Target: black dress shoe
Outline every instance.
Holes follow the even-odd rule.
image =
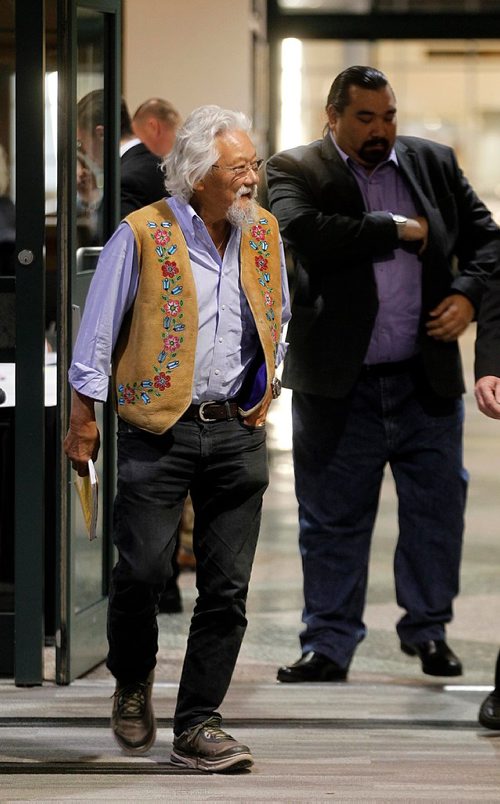
[[[483,702],[480,708],[478,717],[480,724],[489,729],[500,730],[500,692],[491,692]]]
[[[348,668],[341,668],[337,663],[318,653],[311,651],[302,656],[298,661],[291,665],[280,667],[277,674],[277,680],[281,682],[297,683],[302,682],[331,681],[345,681],[347,678]]]
[[[428,641],[412,644],[405,643],[401,642],[401,650],[406,654],[412,656],[419,656],[422,663],[422,669],[425,674],[436,676],[457,676],[462,674],[462,665],[460,660],[452,651],[444,640],[428,640]]]

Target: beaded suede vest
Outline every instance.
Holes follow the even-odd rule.
[[[187,247],[182,231],[166,201],[162,200],[132,213],[125,219],[134,233],[138,255],[139,275],[137,295],[123,322],[113,356],[113,379],[117,412],[121,418],[138,427],[155,434],[162,434],[177,421],[191,403],[198,329],[198,308],[196,288]],[[258,208],[258,221],[243,228],[240,249],[240,282],[255,321],[261,348],[249,376],[260,377],[261,386],[245,381],[246,390],[239,402],[240,411],[244,416],[258,408],[274,376],[276,351],[280,336],[282,303],[278,223],[266,209]]]

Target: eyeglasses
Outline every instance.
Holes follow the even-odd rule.
[[[251,171],[257,173],[262,165],[264,160],[262,159],[258,159],[253,162],[238,166],[231,167],[221,166],[216,164],[212,165],[212,169],[219,169],[228,171],[232,172],[234,178],[241,178],[247,175]]]

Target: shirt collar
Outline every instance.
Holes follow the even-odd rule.
[[[186,239],[198,236],[202,230],[206,232],[206,227],[204,221],[197,213],[192,206],[179,195],[175,195],[166,198],[166,202],[168,203],[179,223]],[[231,224],[231,236],[236,228]],[[237,229],[239,234],[242,230]]]
[[[177,219],[182,230],[185,236],[187,235],[192,238],[195,236],[197,227],[203,222],[194,209],[194,208],[179,195],[175,195],[166,199],[174,214]]]
[[[121,158],[128,150],[129,150],[133,147],[141,143],[141,140],[137,138],[134,138],[127,141],[120,145],[119,154]]]
[[[343,160],[348,166],[353,167],[362,168],[362,166],[354,160],[347,154],[343,151],[336,141],[332,131],[330,130],[329,134],[340,156]],[[398,159],[396,153],[394,145],[387,159],[377,165],[375,169],[376,169],[386,164],[393,163],[397,167],[399,167]]]

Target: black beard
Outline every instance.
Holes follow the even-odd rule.
[[[384,138],[375,138],[364,143],[359,152],[359,157],[365,162],[369,164],[378,164],[385,160],[389,154],[390,148],[389,142]],[[376,151],[372,150],[373,146],[383,146],[383,151],[377,149]]]

